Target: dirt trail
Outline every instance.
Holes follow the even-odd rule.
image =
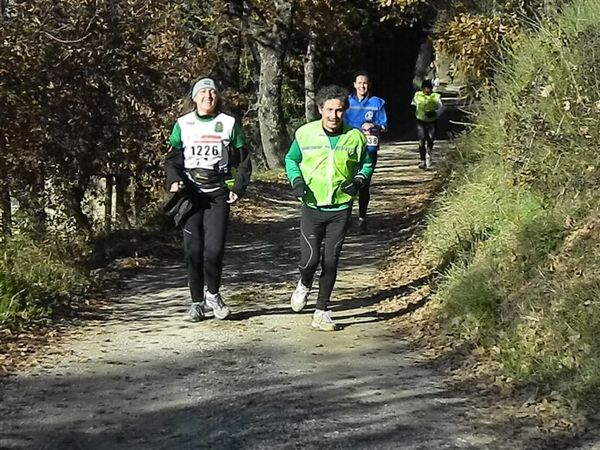
[[[235,312],[230,320],[188,324],[180,320],[189,298],[182,264],[171,262],[145,270],[128,280],[125,296],[114,303],[109,319],[90,323],[78,335],[66,338],[59,348],[49,349],[40,366],[5,380],[0,388],[0,448],[71,449],[303,449],[307,448],[372,449],[485,449],[526,448],[525,444],[515,446],[495,431],[494,426],[477,418],[473,400],[448,392],[441,376],[430,369],[400,340],[386,328],[385,317],[377,315],[375,306],[382,296],[369,287],[390,243],[415,223],[399,211],[420,184],[430,182],[435,173],[418,171],[414,144],[388,144],[382,149],[373,189],[370,224],[378,233],[365,236],[349,235],[343,250],[339,277],[333,297],[332,316],[345,327],[335,334],[310,330],[312,302],[303,314],[292,314],[287,301],[297,279],[299,208],[290,195],[269,200],[273,208],[253,224],[233,226],[226,257],[223,295]]]

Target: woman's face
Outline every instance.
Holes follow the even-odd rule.
[[[199,90],[194,98],[194,102],[196,103],[197,110],[200,115],[209,115],[213,113],[216,109],[218,102],[219,94],[215,89],[209,88],[204,88]]]

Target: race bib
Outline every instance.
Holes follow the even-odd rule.
[[[198,144],[190,146],[186,149],[185,156],[185,167],[190,169],[199,168],[212,169],[222,160],[223,152],[223,142],[212,142],[198,143]]]
[[[366,135],[367,145],[368,146],[378,146],[379,142],[379,139],[377,135]]]

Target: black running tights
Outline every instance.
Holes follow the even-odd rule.
[[[214,193],[199,193],[194,201],[194,211],[183,226],[183,237],[188,280],[191,296],[193,302],[201,302],[204,298],[204,285],[205,281],[210,294],[219,292],[221,282],[222,266],[230,206],[227,202],[228,196],[228,190],[222,189]]]
[[[316,305],[317,309],[326,310],[336,279],[340,252],[345,238],[347,227],[351,212],[351,208],[340,211],[320,211],[303,205],[301,220],[301,258],[299,266],[302,282],[305,286],[311,286],[319,261],[321,262],[321,270],[318,295]]]

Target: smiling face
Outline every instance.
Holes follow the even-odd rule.
[[[345,110],[345,106],[344,102],[338,99],[329,99],[324,102],[323,106],[319,108],[319,112],[321,115],[322,126],[326,131],[333,132],[340,130],[343,123],[343,117]]]
[[[367,96],[368,91],[369,87],[369,80],[367,76],[363,75],[358,75],[360,76],[357,76],[353,84],[354,87],[356,91],[356,93],[359,98],[363,98]]]
[[[218,102],[219,97],[218,93],[215,89],[211,88],[204,88],[199,90],[194,98],[194,102],[196,103],[197,110],[199,115],[210,115],[216,110]]]

